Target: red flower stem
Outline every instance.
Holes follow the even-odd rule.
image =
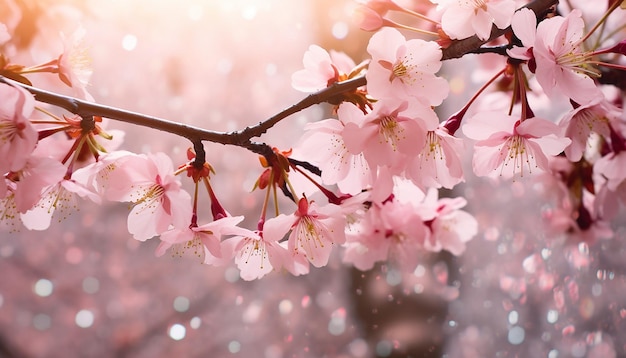
[[[270,194],[270,192],[272,187],[273,186],[269,185],[266,188],[266,192],[263,203],[260,217],[257,226],[258,231],[261,232],[263,231],[263,227],[266,219],[267,210],[269,202]],[[270,182],[274,181],[273,180],[273,172],[271,172],[270,175]]]
[[[448,119],[443,125],[448,131],[449,135],[454,135],[460,126],[463,118],[467,111],[476,99],[481,95],[483,91],[487,88],[498,78],[506,71],[506,67],[497,73],[480,88],[476,92],[460,111],[457,112]]]
[[[525,120],[530,117],[532,117],[529,110],[526,93],[526,85],[525,76],[521,68],[518,65],[515,70],[516,82],[519,92],[518,94],[521,105],[521,123]]]
[[[197,217],[198,201],[199,183],[197,180],[194,184],[194,196],[193,201],[192,216],[191,220],[190,227],[197,227],[197,221],[198,215]]]

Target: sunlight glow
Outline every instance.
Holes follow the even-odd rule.
[[[127,51],[131,51],[134,50],[137,45],[138,40],[137,37],[131,34],[128,34],[123,37],[122,42],[122,48]]]

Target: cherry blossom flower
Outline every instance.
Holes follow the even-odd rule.
[[[40,201],[43,191],[52,185],[59,183],[63,178],[66,173],[66,168],[59,162],[50,158],[38,156],[31,156],[21,170],[9,174],[9,178],[14,181],[15,187],[13,191],[15,198],[15,204],[17,209],[20,213],[24,213]]]
[[[418,264],[419,252],[424,250],[423,244],[427,238],[429,231],[412,204],[401,202],[397,200],[388,200],[380,204],[374,203],[358,223],[358,227],[348,231],[346,237],[346,249],[344,255],[344,261],[352,264],[360,270],[370,270],[376,262],[388,260],[393,262],[406,271],[413,271]]]
[[[355,155],[362,152],[370,167],[374,168],[384,166],[391,168],[393,173],[403,171],[407,157],[416,156],[426,140],[426,127],[436,127],[438,120],[432,108],[422,105],[417,101],[400,101],[393,99],[385,99],[375,103],[372,112],[367,115],[360,121],[351,121],[345,125],[343,139],[348,151]],[[361,126],[357,126],[356,122],[361,122]]]
[[[24,89],[4,84],[0,84],[0,130],[0,167],[0,175],[10,171],[14,172],[20,170],[25,164],[36,146],[38,139],[37,133],[28,119],[34,109],[35,101],[33,96]]]
[[[561,153],[572,141],[568,138],[563,138],[557,125],[544,119],[534,117],[521,121],[518,117],[495,112],[485,111],[477,114],[470,118],[462,128],[464,134],[471,139],[477,140],[473,158],[473,168],[476,175],[483,176],[510,178],[517,176],[523,177],[525,173],[531,173],[535,170],[546,172],[549,168],[548,156],[555,156]]]
[[[523,60],[529,60],[533,59],[533,55],[532,48],[534,47],[537,28],[537,19],[535,13],[531,10],[527,8],[522,8],[514,13],[511,23],[511,27],[515,36],[520,40],[523,46],[515,46],[506,52],[512,57]],[[535,68],[533,63],[532,71]]]
[[[100,196],[109,200],[117,201],[120,197],[124,196],[128,189],[128,183],[131,179],[123,164],[127,160],[137,155],[127,151],[114,151],[100,156],[97,161],[90,164],[73,173],[73,178],[82,183],[88,187],[92,187]],[[119,179],[124,176],[127,180]]]
[[[436,106],[442,103],[443,99],[447,97],[449,90],[448,81],[434,75],[441,67],[442,53],[440,47],[434,42],[429,42],[419,39],[407,40],[398,30],[391,28],[384,28],[372,36],[367,47],[368,52],[372,58],[367,74],[367,89],[369,94],[378,99],[389,96],[402,98],[415,97],[429,105]]]
[[[361,111],[351,104],[341,104],[338,110],[340,120],[328,119],[313,123],[308,123],[305,127],[306,132],[299,142],[298,147],[294,148],[294,156],[302,152],[302,156],[306,155],[309,162],[318,166],[322,172],[321,177],[324,184],[331,185],[336,184],[343,193],[355,194],[371,184],[371,175],[369,166],[362,153],[354,154],[347,150],[344,140],[345,124],[341,119],[350,117],[344,113],[351,110],[358,112],[354,117],[363,117]]]
[[[29,157],[23,168],[16,172],[9,172],[6,176],[1,179],[0,188],[0,222],[4,222],[3,226],[8,226],[11,231],[16,231],[16,228],[20,226],[20,217],[19,213],[25,213],[38,205],[43,206],[42,194],[51,187],[59,183],[63,178],[66,172],[66,168],[62,164],[55,160],[50,158],[34,155]],[[44,219],[41,224],[44,230],[49,224],[50,220]],[[57,205],[63,205],[62,202]],[[52,208],[50,216],[52,215]]]
[[[275,239],[283,236],[291,230],[288,241],[288,249],[291,254],[303,254],[310,263],[317,267],[325,266],[328,262],[332,248],[334,244],[343,244],[345,240],[345,220],[339,206],[332,204],[321,207],[306,198],[301,198],[298,202],[298,208],[294,214],[287,215],[281,214],[272,220],[268,220],[264,226],[264,233]]]
[[[174,175],[173,165],[170,158],[163,153],[149,154],[130,157],[121,164],[123,170],[109,179],[109,185],[118,188],[114,193],[108,193],[109,200],[129,201],[135,204],[128,217],[128,230],[137,240],[144,241],[164,232],[172,225],[176,228],[181,229],[186,227],[190,224],[192,213],[191,196],[181,188],[181,184]]]
[[[288,254],[287,249],[282,246],[273,238],[265,239],[262,232],[255,232],[254,235],[239,236],[234,239],[227,240],[227,242],[233,242],[235,246],[234,249],[235,262],[240,271],[240,277],[244,280],[248,281],[262,278],[272,271],[281,269],[285,264],[288,259]]]
[[[343,261],[351,264],[358,269],[364,271],[372,269],[376,263],[387,259],[389,251],[389,242],[385,239],[384,234],[378,229],[374,223],[375,216],[366,214],[358,222],[352,223],[346,233],[346,242],[343,257]],[[368,212],[380,210],[377,206],[372,206]]]
[[[292,86],[296,89],[305,92],[315,92],[326,88],[338,82],[347,81],[360,75],[366,67],[367,60],[356,66],[352,59],[344,53],[330,50],[330,54],[324,49],[316,45],[311,45],[304,56],[303,63],[305,68],[296,72],[292,76]],[[335,105],[339,105],[343,102],[351,102],[365,112],[371,107],[371,99],[367,97],[367,93],[364,87],[360,87],[353,90],[339,93],[328,99],[327,102]]]
[[[421,20],[424,20],[432,24],[438,25],[438,22],[420,13],[425,12],[429,10],[429,4],[411,4],[411,9],[403,7],[390,0],[367,0],[358,5],[354,13],[353,18],[355,22],[362,30],[369,31],[375,31],[384,26],[399,28],[427,34],[438,35],[432,32],[397,23],[389,19],[384,17],[389,11],[397,11]]]
[[[370,7],[363,5],[359,5],[355,10],[353,17],[355,22],[359,28],[365,31],[375,31],[381,29],[385,24],[385,20],[381,14]]]
[[[68,37],[63,37],[64,52],[58,57],[58,65],[59,69],[58,73],[59,77],[65,84],[74,89],[74,95],[82,99],[93,101],[93,96],[87,92],[86,87],[93,72],[90,65],[90,59],[84,41],[86,31],[83,27],[79,27]]]
[[[594,210],[598,216],[606,220],[610,220],[616,217],[620,212],[620,207],[626,204],[626,181],[622,181],[612,190],[608,187],[606,178],[603,177],[603,183],[596,186],[600,188],[595,190],[597,194],[594,203]]]
[[[430,229],[432,233],[428,237],[424,244],[425,249],[436,252],[446,250],[455,255],[461,255],[464,251],[466,246],[465,243],[471,240],[478,232],[478,222],[472,215],[460,209],[467,205],[467,201],[463,198],[445,198],[437,199],[438,193],[436,189],[430,189],[427,194],[425,200],[419,205],[422,218]]]
[[[442,30],[452,39],[463,39],[475,35],[482,40],[486,40],[489,38],[493,24],[498,28],[503,29],[509,26],[516,8],[516,4],[514,0],[432,0],[430,1],[438,5],[437,9],[443,12],[441,20]]]
[[[599,76],[599,71],[591,67],[591,57],[594,53],[586,53],[581,47],[584,31],[584,23],[579,9],[574,9],[567,17],[557,16],[544,20],[535,28],[536,20],[531,10],[525,9],[516,14],[512,27],[515,34],[522,42],[523,47],[509,50],[509,54],[514,57],[525,60],[534,60],[531,69],[535,72],[537,80],[547,95],[551,97],[561,93],[579,104],[584,104],[595,101],[604,96],[591,77]]]
[[[606,139],[610,139],[610,122],[617,121],[621,114],[621,110],[603,99],[597,98],[596,100],[580,106],[566,114],[558,124],[565,129],[565,136],[573,141],[564,151],[568,159],[575,162],[580,160],[589,144],[590,136],[594,133],[600,135]]]
[[[347,74],[350,74],[356,65],[352,59],[343,52],[332,51],[328,52],[324,49],[317,45],[311,45],[304,55],[303,62],[305,68],[296,72],[292,76],[292,86],[297,90],[304,92],[315,92],[325,88],[331,84],[343,79],[347,79]]]
[[[66,218],[74,212],[79,210],[80,204],[77,198],[87,198],[97,204],[101,202],[100,197],[89,189],[71,179],[64,179],[50,186],[43,192],[39,201],[29,210],[21,215],[21,219],[24,226],[30,230],[45,230],[49,228],[53,216],[57,217],[59,222]]]
[[[237,226],[244,218],[242,215],[235,217],[224,217],[206,224],[198,226],[193,226],[183,229],[173,228],[164,232],[160,236],[161,242],[155,252],[157,256],[162,256],[167,250],[171,250],[173,255],[182,256],[185,252],[189,250],[200,259],[202,263],[210,263],[214,264],[218,262],[224,263],[231,259],[225,256],[223,262],[219,260],[223,258],[221,247],[222,237],[229,235],[235,235],[256,236],[253,232]],[[211,260],[213,258],[217,260]]]
[[[412,160],[407,167],[406,174],[413,182],[421,188],[433,187],[436,188],[444,187],[450,189],[464,180],[463,170],[460,156],[464,149],[463,141],[459,138],[450,135],[444,127],[440,126],[435,129],[428,131],[426,137],[426,142],[419,155]]]
[[[594,165],[594,173],[606,178],[606,187],[613,192],[617,191],[618,188],[626,178],[626,151],[621,151],[619,152],[611,152],[597,160]]]

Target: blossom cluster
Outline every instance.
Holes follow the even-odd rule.
[[[326,99],[333,107],[333,117],[306,124],[305,132],[289,150],[271,149],[260,156],[261,170],[254,190],[264,191],[264,202],[255,228],[240,227],[246,218],[231,215],[221,204],[210,180],[217,172],[205,159],[203,146],[196,140],[179,167],[164,153],[136,154],[119,149],[123,132],[106,129],[107,119],[79,112],[59,114],[28,91],[32,73],[54,74],[79,100],[95,101],[86,88],[89,78],[80,28],[65,40],[64,53],[48,62],[30,67],[10,62],[19,52],[13,22],[0,23],[0,174],[0,226],[12,232],[21,228],[43,230],[80,208],[80,199],[131,203],[127,223],[128,231],[136,240],[160,239],[156,255],[193,253],[206,265],[236,264],[245,280],[260,278],[272,271],[286,271],[298,276],[328,264],[332,255],[340,255],[345,262],[365,271],[386,260],[407,270],[414,270],[422,253],[445,250],[459,256],[479,231],[477,219],[463,209],[468,202],[463,198],[439,197],[439,189],[455,189],[468,175],[462,161],[471,152],[473,175],[494,180],[530,180],[547,188],[559,188],[554,205],[542,213],[549,232],[589,241],[613,236],[609,222],[626,202],[626,126],[620,84],[604,81],[606,71],[619,71],[626,48],[618,21],[606,20],[625,17],[618,1],[606,1],[606,15],[586,32],[584,5],[574,10],[560,5],[557,12],[536,13],[515,0],[434,0],[423,9],[407,9],[390,0],[369,0],[359,7],[357,19],[364,30],[375,31],[367,46],[368,59],[358,65],[346,54],[312,45],[304,55],[304,68],[292,75],[294,89],[315,94],[364,77],[366,85],[351,88]],[[471,36],[495,44],[481,50],[498,58],[488,64],[498,72],[451,118],[440,120],[437,110],[449,96],[449,82],[440,74],[448,47]],[[397,10],[425,22],[424,29],[401,25],[387,16]],[[291,201],[291,210],[280,209],[279,194]],[[200,187],[205,188],[210,202],[207,206],[199,198]],[[193,195],[186,191],[184,180],[194,188]],[[204,221],[203,210],[210,212],[212,220]],[[413,29],[421,38],[404,35]]]

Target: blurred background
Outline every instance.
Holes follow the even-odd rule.
[[[442,253],[425,255],[415,272],[405,273],[385,264],[363,273],[342,264],[337,254],[326,267],[299,278],[276,272],[256,282],[243,282],[234,266],[219,268],[202,265],[194,258],[153,257],[158,238],[140,244],[126,232],[126,205],[95,206],[85,201],[76,214],[43,232],[1,233],[0,243],[0,357],[266,357],[617,357],[626,355],[626,294],[623,238],[626,232],[622,221],[615,223],[616,238],[598,243],[572,242],[565,236],[547,239],[540,226],[540,214],[552,200],[544,189],[523,181],[505,185],[469,178],[453,195],[464,195],[472,205],[467,209],[479,219],[481,231],[461,258]],[[238,130],[267,118],[304,97],[290,87],[290,75],[302,67],[302,56],[311,43],[348,53],[357,63],[366,58],[365,48],[370,34],[361,31],[350,22],[355,3],[350,0],[96,0],[72,1],[0,0],[0,21],[18,24],[20,49],[12,58],[15,63],[32,64],[48,61],[63,51],[59,33],[69,34],[80,25],[85,28],[93,73],[88,91],[101,103],[218,131]],[[256,156],[241,149],[207,143],[207,159],[218,173],[212,178],[218,195],[228,212],[250,214],[249,227],[255,223],[263,193],[250,191],[261,170]],[[168,153],[178,165],[186,160],[187,141],[158,131],[110,122],[108,128],[125,130],[123,149]],[[303,123],[328,117],[330,108],[321,105],[288,118],[261,139],[269,144],[286,150],[302,132]],[[452,82],[452,95],[442,113],[451,113],[472,94],[471,66],[457,60],[441,73]],[[40,87],[63,91],[44,77],[32,77]],[[423,3],[404,1],[407,6],[417,8]]]

